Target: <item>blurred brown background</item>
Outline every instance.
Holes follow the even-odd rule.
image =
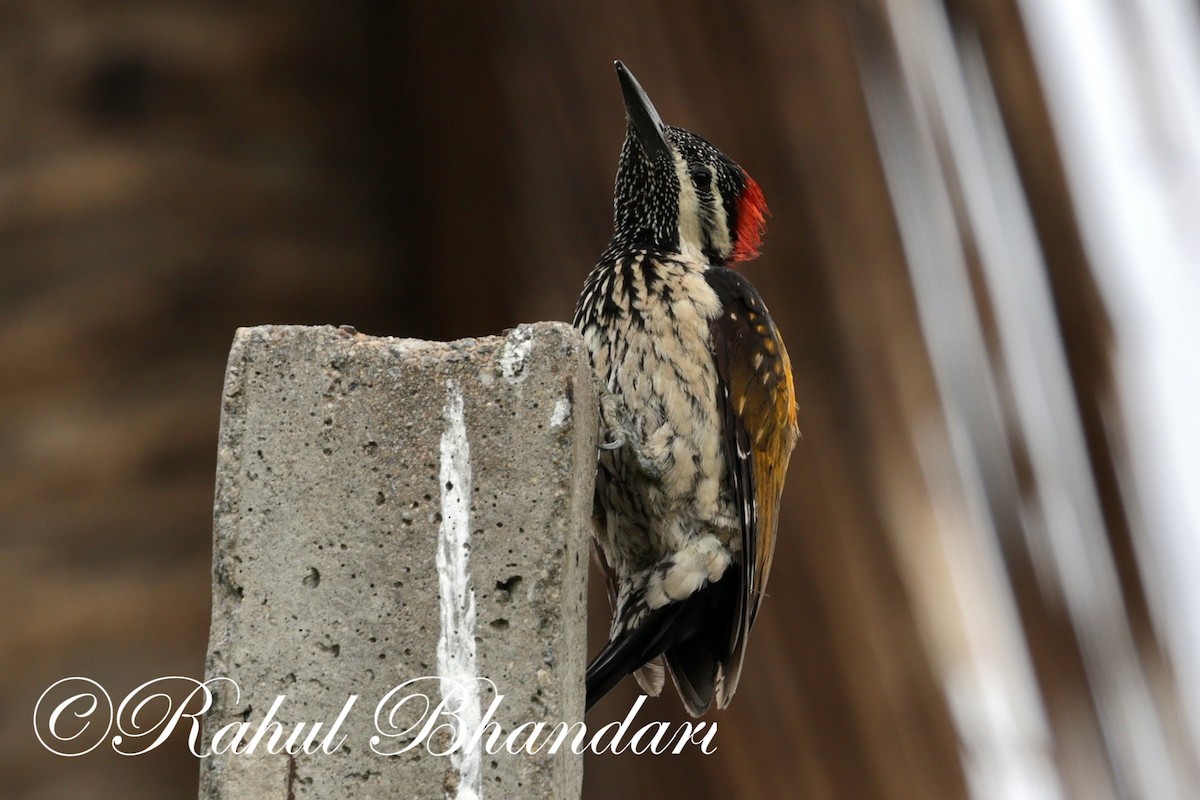
[[[153,676],[202,674],[208,622],[212,483],[223,361],[236,326],[269,323],[352,324],[365,333],[439,339],[495,333],[524,320],[569,319],[583,279],[611,232],[611,183],[625,122],[612,59],[632,67],[666,120],[711,138],[759,180],[773,211],[763,257],[745,268],[777,316],[793,358],[804,437],[793,458],[775,570],[736,703],[720,716],[716,755],[590,757],[584,797],[1026,798],[1197,797],[1195,758],[1174,669],[1146,591],[1137,500],[1123,484],[1127,425],[1112,381],[1113,331],[1082,242],[1036,64],[1013,0],[763,2],[702,7],[664,1],[575,8],[553,3],[446,4],[11,0],[0,7],[0,705],[0,795],[25,798],[194,797],[198,768],[181,740],[134,760],[99,751],[78,759],[54,758],[36,743],[30,723],[35,698],[55,679],[78,674],[97,678],[116,698]],[[1028,242],[1041,258],[1009,262],[995,247],[1014,239],[987,226],[1028,216]],[[635,693],[631,681],[592,712],[592,722],[622,717]],[[1058,439],[1048,448],[1027,413],[1041,398]],[[670,696],[647,706],[654,718],[682,718]],[[607,622],[602,597],[593,592],[595,647]],[[1020,205],[984,211],[1008,186]],[[1021,362],[1020,334],[1034,333],[1034,352]],[[977,123],[967,130],[952,112],[966,109]],[[998,170],[980,185],[971,165]]]

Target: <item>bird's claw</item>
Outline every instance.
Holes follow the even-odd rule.
[[[618,395],[602,387],[600,401],[600,415],[603,428],[602,435],[603,441],[597,447],[603,451],[613,451],[628,446],[643,474],[652,481],[660,481],[663,475],[662,467],[647,456],[644,443],[636,427],[630,418],[628,409]]]
[[[628,413],[618,396],[602,387],[600,394],[600,417],[603,430],[601,435],[604,440],[598,447],[603,450],[612,451],[620,448],[630,440],[629,431]]]

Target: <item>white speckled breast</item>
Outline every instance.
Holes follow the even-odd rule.
[[[596,493],[607,523],[597,533],[607,561],[621,575],[633,578],[633,573],[657,566],[699,539],[716,536],[723,548],[738,547],[736,515],[727,491],[721,422],[717,407],[717,375],[711,352],[709,326],[720,310],[719,300],[705,279],[702,265],[676,257],[651,256],[641,251],[596,268],[590,276],[575,318],[601,380],[628,412],[628,422],[635,435],[620,448],[601,453]],[[645,463],[659,479],[646,474]],[[700,549],[712,550],[711,541]]]

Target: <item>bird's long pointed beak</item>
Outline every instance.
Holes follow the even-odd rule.
[[[669,156],[670,152],[665,138],[664,125],[658,113],[637,80],[621,61],[617,60],[615,66],[620,82],[628,118],[647,157],[654,161],[661,156]]]

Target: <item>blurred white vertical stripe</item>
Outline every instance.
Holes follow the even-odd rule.
[[[1125,436],[1130,445],[1133,470],[1123,489],[1146,527],[1136,538],[1149,599],[1173,658],[1194,741],[1200,732],[1200,54],[1200,29],[1196,4],[1187,0],[1076,0],[1067,3],[1021,0],[1020,5],[1048,100],[1084,240],[1115,329],[1117,377],[1124,419]]]
[[[1168,800],[1190,797],[1188,770],[1173,761],[1165,724],[1130,625],[1096,488],[1046,267],[982,51],[969,24],[956,30],[940,0],[884,0],[896,61],[866,67],[865,85],[913,283],[914,294],[943,409],[954,467],[939,469],[936,439],[924,443],[928,482],[942,512],[959,507],[968,513],[940,524],[967,649],[959,653],[936,642],[973,794],[976,798],[1141,797]],[[1133,471],[1156,484],[1154,495],[1141,485],[1127,499],[1129,508],[1173,509],[1175,535],[1155,538],[1155,560],[1180,559],[1179,580],[1195,573],[1198,525],[1178,515],[1199,498],[1193,465],[1175,464],[1177,484],[1168,489],[1156,475],[1171,459],[1157,452],[1155,471],[1146,472],[1147,446],[1161,447],[1183,421],[1154,415],[1152,405],[1164,391],[1192,400],[1179,411],[1200,409],[1197,274],[1196,143],[1188,122],[1168,120],[1181,111],[1166,83],[1153,80],[1170,59],[1156,52],[1150,24],[1108,16],[1099,27],[1047,15],[1046,30],[1068,37],[1075,49],[1043,39],[1065,95],[1075,103],[1086,91],[1128,102],[1107,109],[1119,123],[1050,99],[1056,119],[1069,118],[1071,130],[1061,141],[1094,263],[1116,320],[1123,407],[1133,410],[1112,440],[1132,440],[1142,453]],[[1083,705],[1061,698],[1061,684],[1041,687],[1059,698],[1051,744],[1007,585],[989,577],[1020,566],[1001,554],[1013,547],[1028,550],[1039,577],[1042,604],[1065,606],[1087,678]],[[1137,302],[1162,327],[1172,312],[1152,303],[1171,303],[1192,335],[1178,328],[1159,332],[1172,341],[1146,340],[1147,323],[1121,324],[1119,303]],[[1155,610],[1187,618],[1173,624],[1200,628],[1194,602],[1169,610],[1160,601]],[[1183,386],[1155,383],[1145,374],[1164,355],[1177,359],[1159,379],[1175,377]],[[1182,435],[1180,458],[1200,457],[1196,429]],[[1156,578],[1151,568],[1146,583],[1175,599],[1188,595]],[[1077,12],[1087,4],[1036,3],[1038,11]],[[1153,289],[1131,289],[1124,274],[1132,271]],[[1027,459],[1031,484],[1019,479]],[[1154,417],[1155,432],[1144,430],[1147,415]]]
[[[954,607],[926,602],[923,607],[950,619],[930,626],[932,631],[947,631],[957,625],[961,646],[951,636],[932,642],[963,748],[963,760],[972,796],[980,800],[1055,800],[1065,795],[1052,756],[1054,749],[1002,555],[1005,539],[1020,530],[1016,515],[1020,494],[1005,431],[1005,411],[973,294],[965,235],[996,240],[988,231],[963,230],[966,183],[979,179],[979,159],[965,159],[963,137],[976,136],[966,98],[963,70],[943,7],[933,0],[885,3],[896,53],[896,66],[864,58],[864,84],[912,280],[919,316],[942,405],[944,430],[933,420],[917,439],[937,518],[936,524]],[[929,559],[909,581],[916,593],[939,590]],[[1100,790],[1092,798],[1108,797]]]

